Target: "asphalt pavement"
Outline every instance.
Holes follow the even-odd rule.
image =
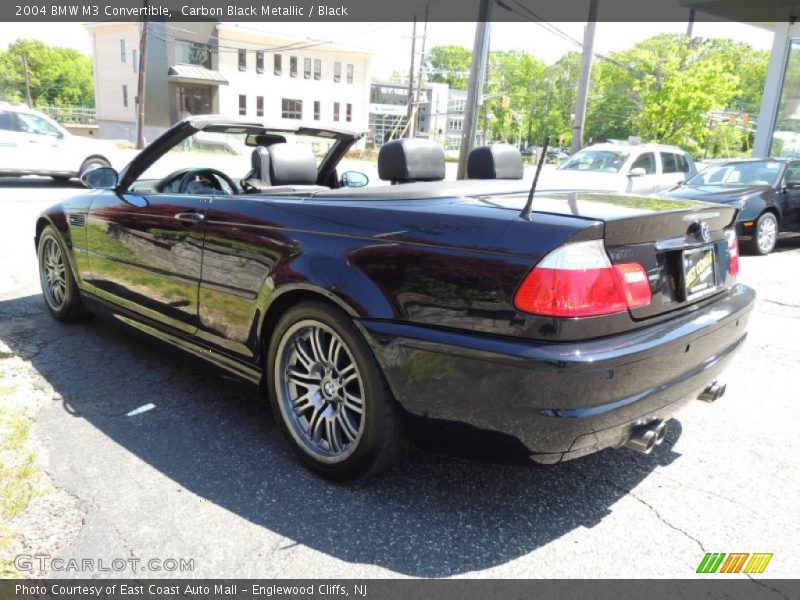
[[[800,441],[800,419],[800,239],[784,240],[770,257],[742,257],[740,280],[758,290],[758,300],[745,346],[726,373],[728,392],[717,404],[692,403],[670,423],[666,441],[647,457],[628,450],[611,450],[557,466],[543,467],[503,457],[478,458],[455,447],[418,450],[405,465],[356,486],[333,485],[301,468],[280,436],[259,391],[214,373],[204,365],[137,338],[100,320],[78,325],[61,325],[48,316],[40,293],[32,235],[36,216],[43,208],[80,189],[57,187],[46,180],[0,180],[0,342],[21,360],[28,377],[18,380],[44,400],[33,410],[39,459],[56,487],[70,495],[83,517],[58,552],[58,557],[107,561],[133,558],[122,572],[52,573],[65,576],[328,577],[692,577],[705,552],[767,552],[775,554],[762,578],[798,576],[800,549],[797,533]],[[150,559],[193,559],[193,570],[142,570]],[[59,528],[57,517],[47,526]]]

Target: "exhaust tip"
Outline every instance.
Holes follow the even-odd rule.
[[[658,420],[653,422],[636,428],[628,439],[624,444],[624,446],[640,453],[647,454],[651,453],[654,447],[662,443],[666,435],[666,423]]]
[[[699,400],[707,402],[714,402],[723,396],[726,391],[726,384],[715,381],[704,390],[698,397]]]

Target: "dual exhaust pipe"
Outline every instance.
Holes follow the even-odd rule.
[[[665,439],[667,431],[667,423],[660,420],[656,420],[646,424],[636,427],[629,438],[624,444],[624,446],[641,453],[648,454]],[[697,399],[707,402],[714,402],[724,395],[726,391],[726,384],[715,381],[704,390]]]

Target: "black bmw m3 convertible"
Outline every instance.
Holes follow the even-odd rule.
[[[386,185],[368,186],[365,174],[336,170],[359,135],[344,131],[304,128],[288,129],[217,116],[203,116],[181,121],[146,148],[121,173],[102,167],[83,174],[88,189],[50,208],[38,219],[35,236],[43,294],[49,311],[60,321],[75,321],[97,312],[202,358],[236,376],[260,385],[288,441],[306,466],[327,477],[352,480],[375,473],[404,456],[408,415],[455,422],[514,439],[538,462],[554,463],[620,445],[647,453],[664,438],[666,422],[685,403],[696,398],[715,400],[725,391],[719,376],[743,341],[755,293],[736,281],[739,263],[734,207],[686,200],[562,191],[533,194],[531,209],[520,154],[510,146],[479,147],[469,157],[468,180],[446,181],[442,148],[424,139],[394,140],[381,147],[377,168]]]

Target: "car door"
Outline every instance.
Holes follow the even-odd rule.
[[[17,112],[15,115],[20,136],[20,141],[17,149],[24,170],[39,173],[75,171],[76,167],[75,162],[80,160],[63,149],[65,133],[52,123],[38,115],[25,112]]]
[[[92,204],[86,224],[91,280],[98,296],[140,316],[156,321],[182,333],[191,334],[197,330],[198,312],[198,289],[201,272],[205,219],[210,198],[202,195],[158,192],[130,193],[103,191]]]
[[[657,191],[659,179],[659,167],[657,163],[655,152],[644,152],[637,157],[631,164],[629,168],[628,175],[630,183],[628,192],[637,194],[651,194]],[[634,174],[634,169],[643,169],[644,173],[638,175]]]
[[[686,160],[681,160],[683,157],[675,153],[666,151],[660,151],[659,153],[661,164],[661,174],[658,185],[658,191],[662,191],[669,190],[686,180],[686,174],[683,169],[689,169]]]
[[[788,165],[781,186],[781,191],[777,197],[777,201],[780,205],[782,218],[781,229],[787,231],[800,231],[800,162],[793,162]]]

